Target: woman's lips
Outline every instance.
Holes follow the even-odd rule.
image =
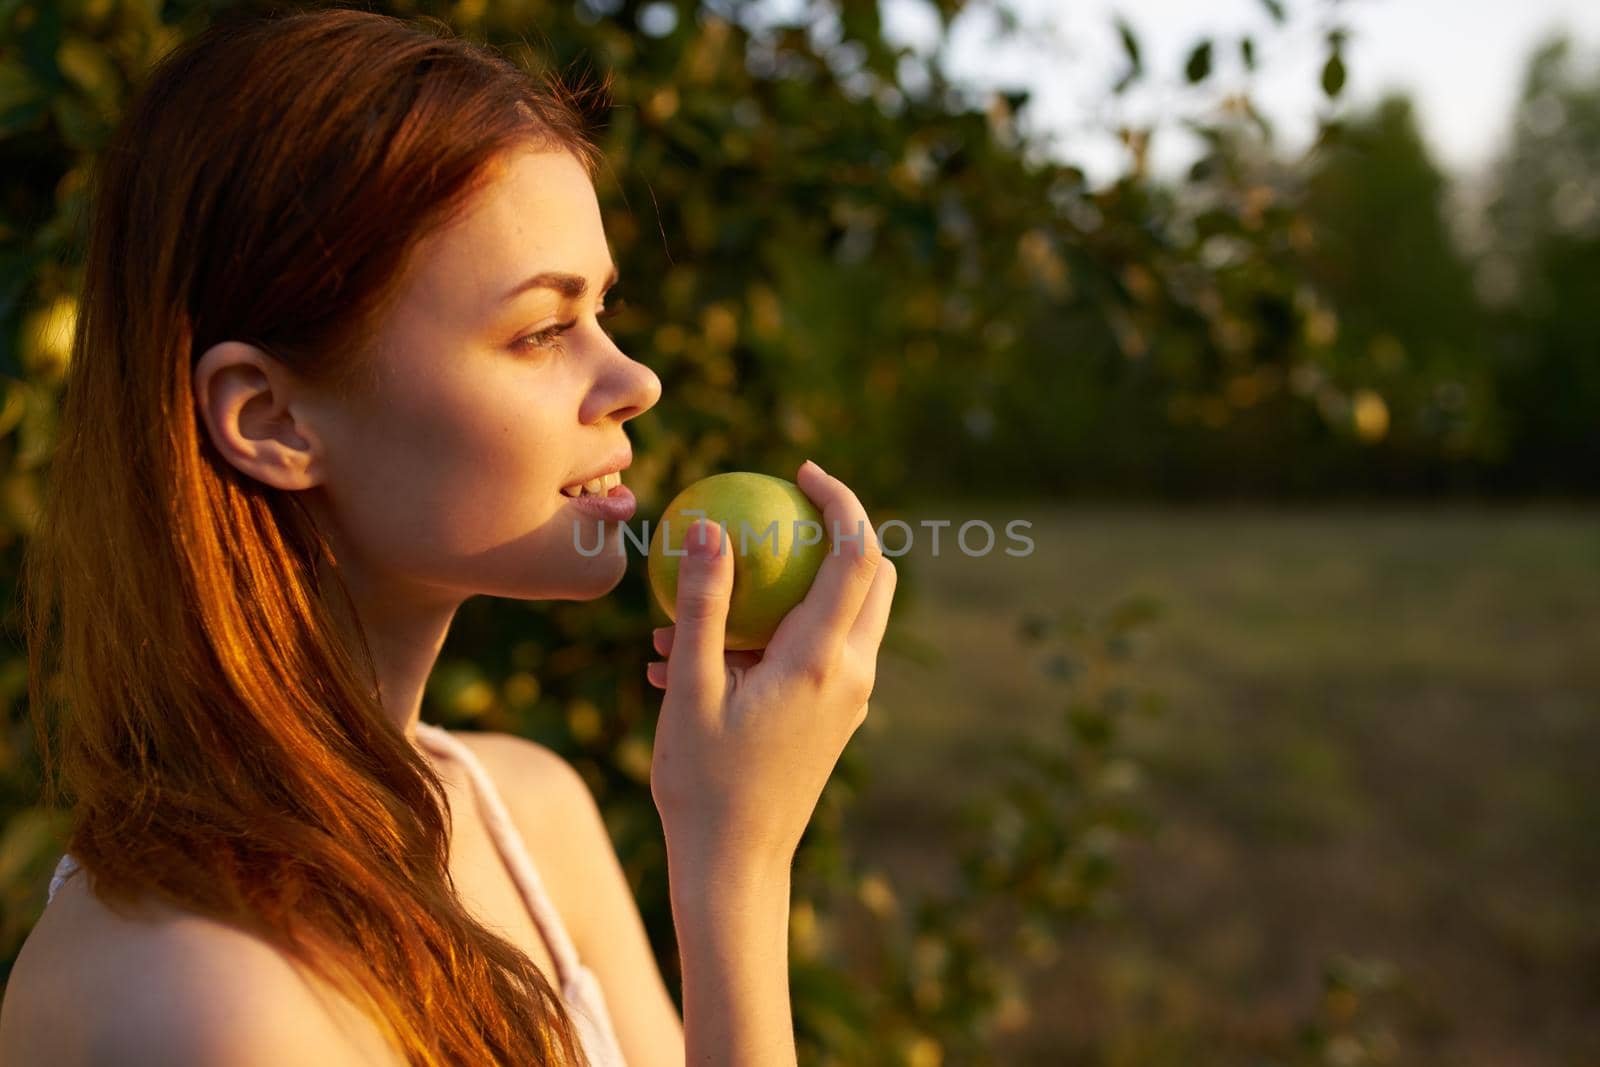
[[[584,494],[577,497],[567,497],[563,494],[558,494],[571,505],[597,518],[607,521],[626,522],[636,511],[636,499],[626,485],[619,484],[602,496]]]

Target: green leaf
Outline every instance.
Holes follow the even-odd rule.
[[[78,150],[92,152],[99,149],[107,131],[106,124],[90,105],[75,95],[63,94],[56,97],[51,104],[51,109],[66,144]]]
[[[18,355],[12,330],[0,330],[0,376],[9,379],[23,380],[26,376],[26,371],[22,366]]]
[[[21,47],[20,52],[27,66],[46,87],[53,91],[61,89],[65,84],[65,80],[57,64],[56,55],[62,40],[62,16],[58,5],[47,4],[36,8],[37,15],[33,21],[18,37]]]
[[[65,38],[57,52],[56,61],[65,78],[82,92],[102,114],[113,116],[120,102],[122,79],[107,50],[97,42],[79,35],[72,35]]]
[[[13,61],[0,62],[0,140],[33,125],[49,106],[49,93],[33,78],[25,67]]]
[[[1344,61],[1340,50],[1334,50],[1329,56],[1321,74],[1321,84],[1326,95],[1331,99],[1339,96],[1345,85],[1347,73]]]
[[[1092,749],[1102,749],[1110,743],[1115,733],[1115,726],[1102,710],[1082,701],[1072,703],[1066,710],[1064,717],[1066,726],[1080,743]]]
[[[877,4],[852,4],[843,6],[841,13],[841,22],[845,40],[858,40],[865,43],[875,41],[881,38],[881,16]]]
[[[1241,58],[1247,70],[1252,72],[1256,70],[1256,56],[1253,38],[1247,36],[1240,40],[1240,50]]]
[[[1125,52],[1131,64],[1135,70],[1143,70],[1142,57],[1140,44],[1137,37],[1130,24],[1126,21],[1119,18],[1116,24]]]
[[[1152,596],[1131,596],[1121,601],[1107,614],[1106,623],[1108,629],[1115,633],[1123,633],[1138,629],[1161,618],[1163,610],[1161,602]]]
[[[1213,47],[1211,40],[1204,40],[1195,47],[1190,54],[1185,67],[1185,72],[1187,79],[1191,84],[1198,83],[1204,80],[1211,74]]]
[[[1114,94],[1120,94],[1142,75],[1143,71],[1142,53],[1139,41],[1131,26],[1125,19],[1117,18],[1116,27],[1129,63],[1129,68],[1113,87]]]
[[[0,319],[6,318],[18,304],[32,274],[31,255],[21,244],[0,248]]]
[[[1282,0],[1261,0],[1262,4],[1275,22],[1282,23],[1286,20],[1287,14],[1285,6]]]

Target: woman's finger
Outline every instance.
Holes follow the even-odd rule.
[[[677,666],[678,682],[697,707],[717,708],[726,685],[723,658],[726,630],[735,567],[725,531],[718,523],[697,517],[687,532],[684,548],[687,554],[680,560],[675,609],[675,640],[669,661]],[[713,554],[706,556],[697,552],[703,545]]]
[[[724,652],[725,663],[730,668],[748,669],[761,662],[762,656],[760,651],[734,650]],[[653,685],[659,688],[665,688],[667,680],[667,663],[662,661],[651,661],[647,666],[647,680]]]
[[[725,663],[730,667],[749,668],[762,660],[762,650],[726,650],[724,654]],[[670,656],[675,634],[674,627],[666,626],[654,630],[652,635],[654,651],[663,656]]]
[[[880,563],[871,588],[860,612],[851,626],[846,643],[863,662],[875,662],[889,619],[893,596],[897,583],[897,571],[890,558],[883,558]]]
[[[882,557],[875,533],[865,511],[855,494],[843,483],[809,461],[798,470],[797,484],[823,512],[824,542],[831,546],[805,598],[784,619],[771,641],[774,646],[796,641],[795,654],[802,660],[827,663],[835,657],[846,631],[860,612]]]

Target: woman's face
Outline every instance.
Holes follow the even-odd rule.
[[[662,389],[657,375],[619,350],[596,318],[615,273],[595,194],[582,165],[571,154],[530,149],[511,154],[467,214],[418,245],[391,311],[375,339],[376,386],[357,399],[298,396],[290,408],[317,441],[318,479],[308,499],[340,562],[371,590],[449,602],[477,594],[522,599],[588,599],[603,595],[618,583],[627,566],[616,521],[604,522],[604,550],[592,555],[603,523],[560,490],[632,461],[623,423],[656,404]],[[524,283],[547,271],[569,275],[568,290]]]

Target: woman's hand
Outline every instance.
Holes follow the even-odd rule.
[[[655,741],[650,785],[671,851],[690,849],[700,861],[754,864],[762,872],[775,864],[786,871],[822,790],[848,740],[865,719],[896,580],[894,564],[882,555],[872,524],[852,490],[809,461],[798,471],[797,484],[822,511],[824,527],[833,545],[805,598],[784,618],[767,648],[757,652],[726,651],[724,637],[734,569],[731,550],[718,524],[699,519],[690,530],[680,566],[675,625],[656,630],[655,649],[668,659],[648,664],[648,679],[665,690]],[[860,523],[861,542],[835,543],[854,533]],[[702,542],[713,556],[695,555]]]

